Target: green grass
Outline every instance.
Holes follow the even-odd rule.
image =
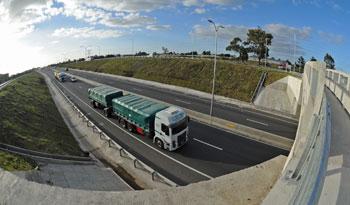
[[[36,167],[35,166],[34,163],[27,159],[18,155],[7,153],[9,152],[0,151],[0,167],[5,170],[8,171],[26,171],[31,170]]]
[[[106,59],[87,62],[79,62],[62,65],[73,68],[119,75],[153,81],[190,88],[209,93],[211,92],[211,88],[213,72],[213,61],[209,59],[190,59],[168,58],[121,58],[117,59]],[[216,94],[245,101],[249,101],[253,93],[263,71],[269,72],[268,78],[276,80],[284,77],[288,75],[287,73],[275,71],[270,69],[265,69],[254,64],[250,63],[246,64],[232,63],[226,60],[219,60],[217,65]]]
[[[83,154],[74,138],[65,124],[52,99],[50,93],[42,76],[35,72],[31,72],[20,77],[0,91],[0,142],[32,150],[55,154],[83,156]]]

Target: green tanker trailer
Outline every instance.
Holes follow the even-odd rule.
[[[188,125],[189,119],[186,113],[180,108],[163,104],[132,94],[123,95],[123,92],[115,88],[108,86],[99,86],[88,90],[90,100],[93,107],[103,109],[104,113],[107,117],[115,117],[122,127],[130,131],[152,138],[154,143],[159,147],[171,151],[175,150],[184,145],[188,140]]]

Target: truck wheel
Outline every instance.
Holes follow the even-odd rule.
[[[132,124],[128,123],[127,126],[128,131],[130,132],[134,132],[134,128]]]
[[[121,118],[120,123],[123,128],[126,128],[126,123],[124,119],[122,119]]]
[[[95,101],[91,101],[91,103],[93,107],[93,108],[97,108]]]
[[[107,118],[111,117],[111,113],[110,109],[106,108],[104,110],[104,114]]]
[[[156,144],[159,148],[164,149],[164,147],[163,142],[159,139],[157,137],[156,142]]]

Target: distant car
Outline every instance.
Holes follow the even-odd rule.
[[[70,77],[71,81],[72,82],[76,82],[78,80],[73,76]]]

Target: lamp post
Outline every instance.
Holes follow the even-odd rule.
[[[208,22],[214,26],[215,32],[215,49],[214,62],[213,75],[212,90],[212,94],[210,110],[210,119],[212,119],[213,107],[214,100],[215,82],[216,74],[217,56],[217,46],[218,32],[220,28],[224,28],[224,27],[220,25],[218,27],[213,20],[209,19],[208,18]]]

